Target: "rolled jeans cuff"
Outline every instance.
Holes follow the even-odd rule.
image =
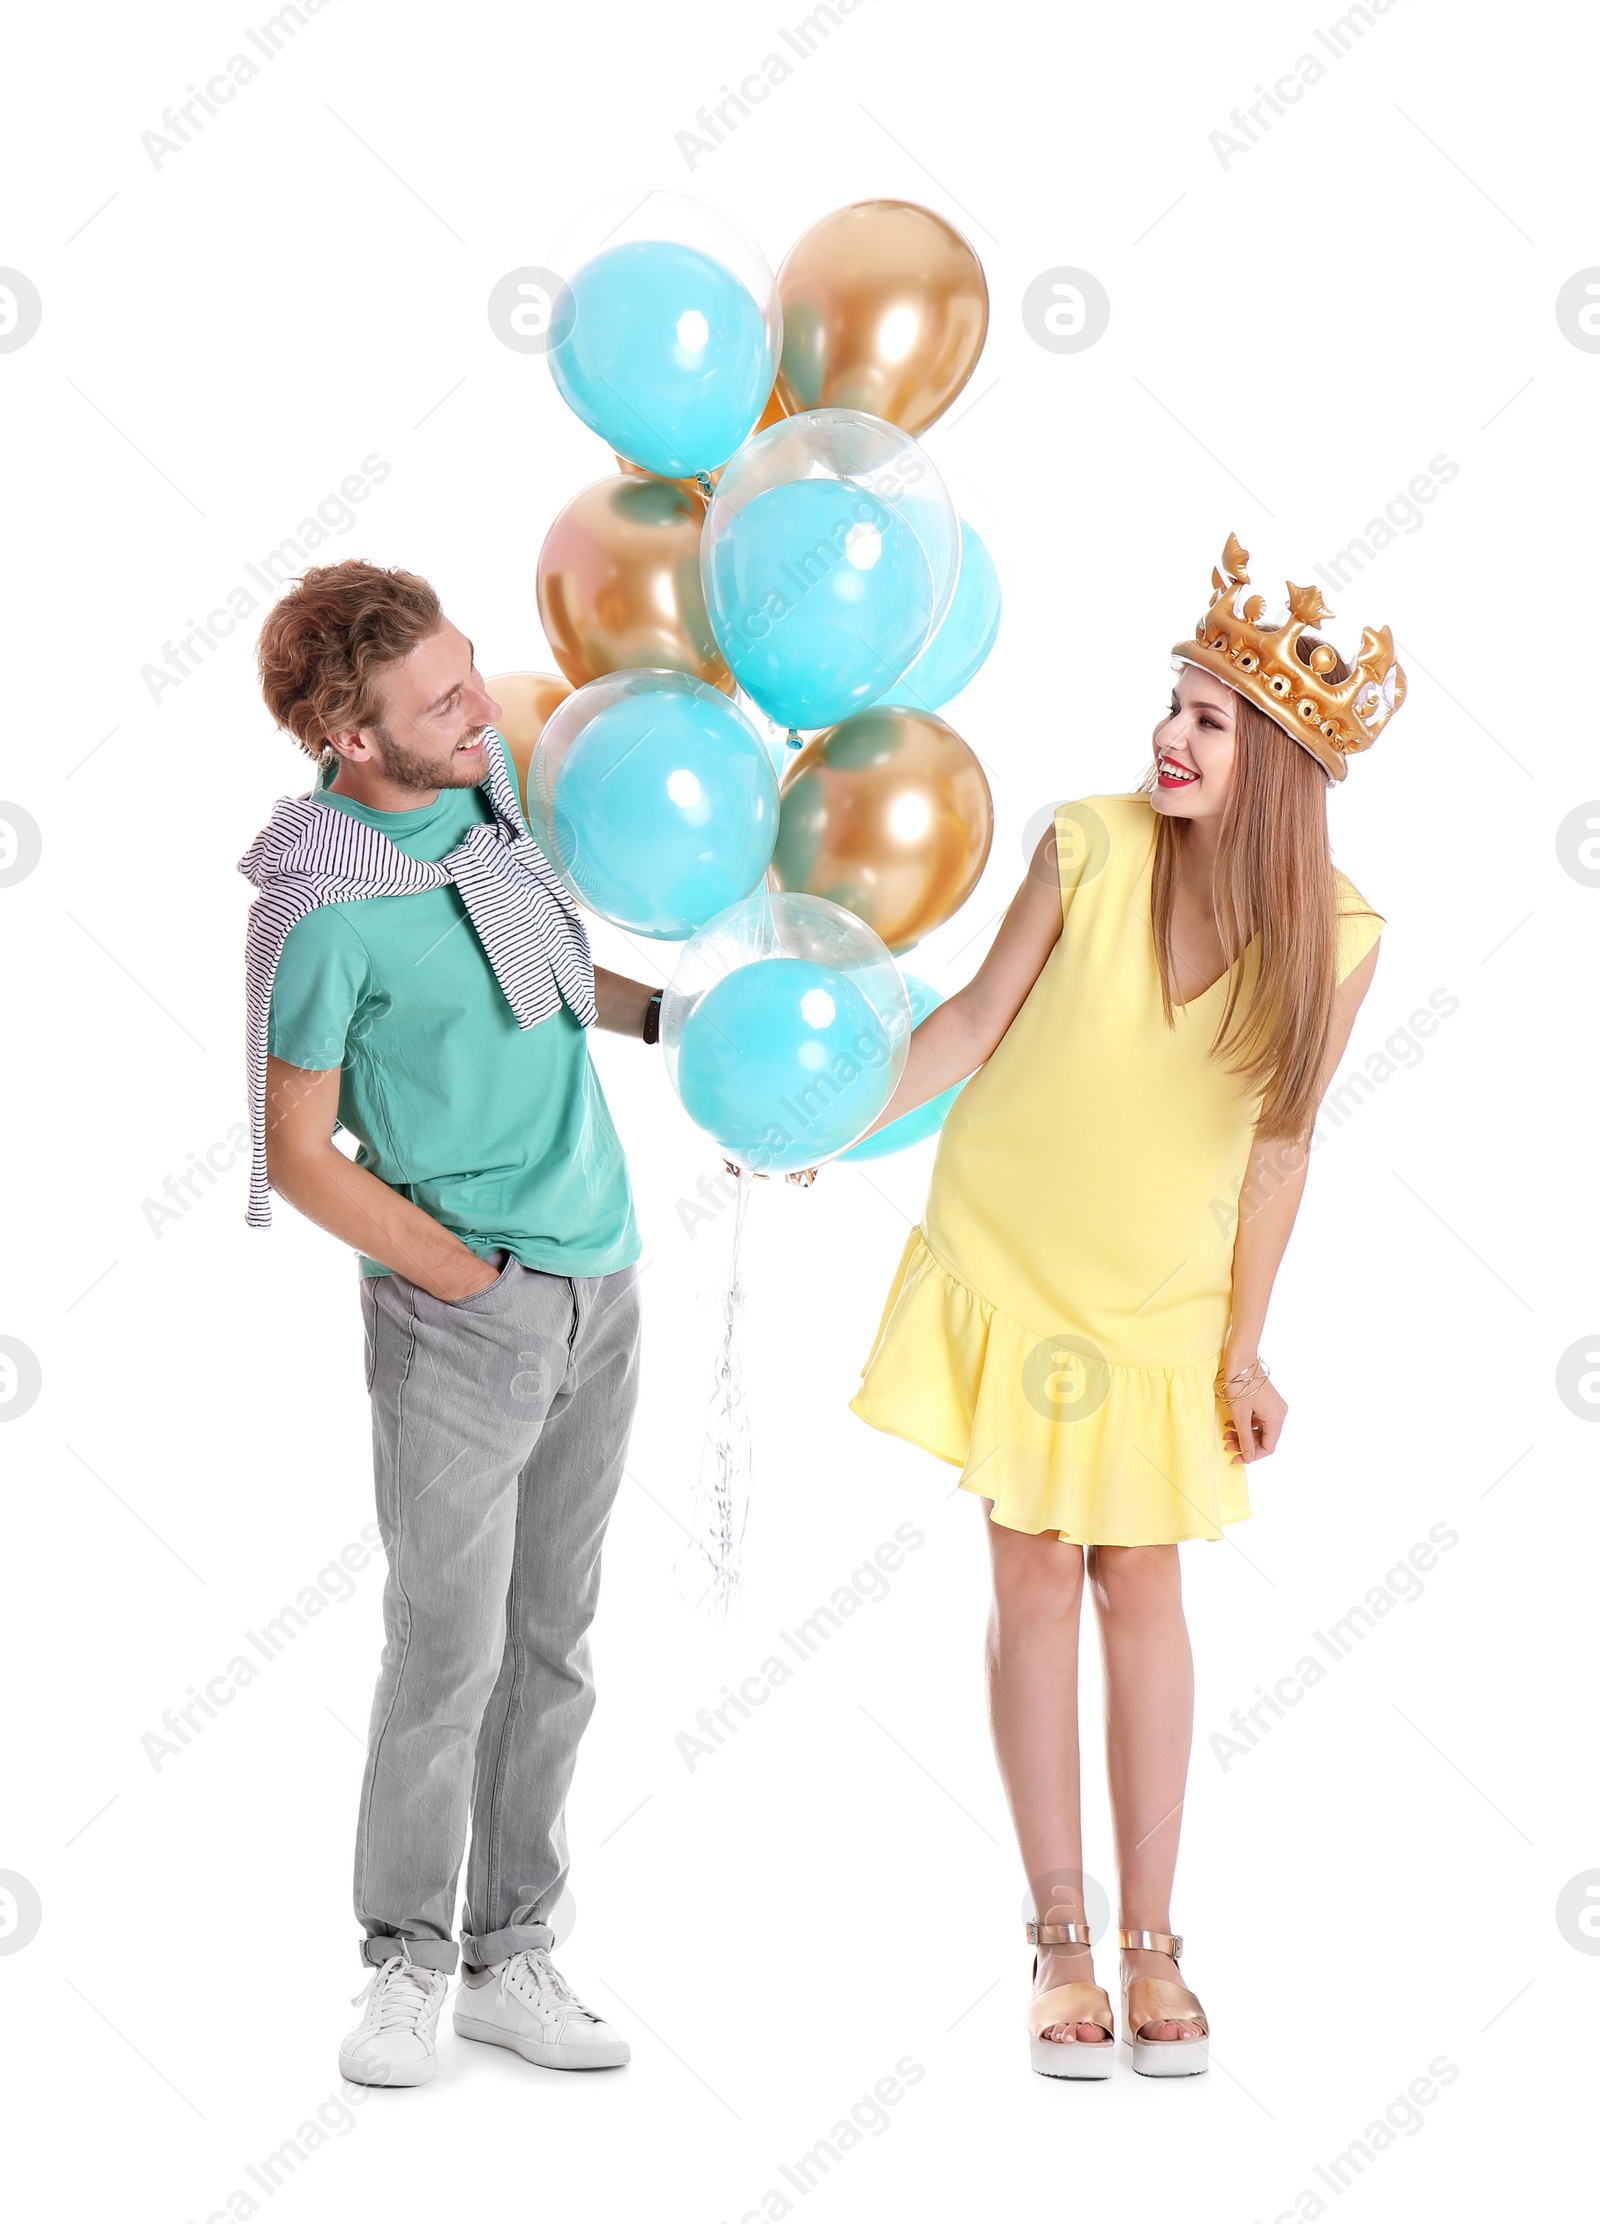
[[[457,1968],[458,1948],[454,1940],[417,1939],[381,1934],[364,1938],[361,1947],[361,1959],[364,1967],[380,1966],[389,1960],[401,1958],[403,1951],[416,1966],[452,1975]]]
[[[464,1935],[460,1941],[462,1958],[467,1966],[481,1968],[508,1959],[520,1952],[551,1949],[554,1944],[554,1933],[547,1923],[536,1922],[510,1925],[500,1930],[480,1936]]]

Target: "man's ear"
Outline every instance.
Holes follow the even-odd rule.
[[[341,759],[355,763],[372,762],[376,753],[370,740],[361,730],[345,729],[328,735],[325,746]]]

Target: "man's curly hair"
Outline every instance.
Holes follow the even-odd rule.
[[[401,569],[384,569],[354,558],[336,564],[308,569],[270,611],[258,637],[257,660],[263,699],[278,725],[288,730],[307,754],[320,761],[334,732],[381,727],[384,707],[378,684],[382,672],[442,626],[443,614],[436,592],[423,578]]]

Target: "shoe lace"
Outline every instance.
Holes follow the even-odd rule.
[[[415,2029],[445,1984],[442,1974],[412,1963],[407,1945],[403,1940],[401,1955],[378,1965],[364,1990],[353,1998],[352,2006],[374,2002],[377,2030]]]
[[[585,2006],[550,1959],[546,1949],[529,1949],[508,1959],[500,1973],[500,1995],[503,2000],[517,1973],[525,1974],[542,2001],[549,2001],[594,2022],[600,2019]]]

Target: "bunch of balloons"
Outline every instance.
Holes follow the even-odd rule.
[[[755,245],[719,212],[681,196],[655,192],[616,225],[587,220],[554,256],[562,294],[550,324],[549,364],[561,397],[611,449],[619,469],[573,496],[548,530],[538,560],[537,607],[561,675],[503,674],[491,680],[536,834],[580,902],[635,934],[685,943],[662,1012],[667,1067],[686,1111],[740,1167],[783,1172],[839,1155],[876,1156],[935,1131],[954,1091],[870,1136],[903,1070],[910,1030],[939,999],[893,961],[967,900],[992,843],[992,800],[979,760],[938,713],[983,664],[997,633],[1001,600],[994,565],[916,438],[953,402],[974,370],[987,330],[987,288],[977,255],[944,219],[910,202],[874,199],[835,211],[808,230],[774,274]]]

